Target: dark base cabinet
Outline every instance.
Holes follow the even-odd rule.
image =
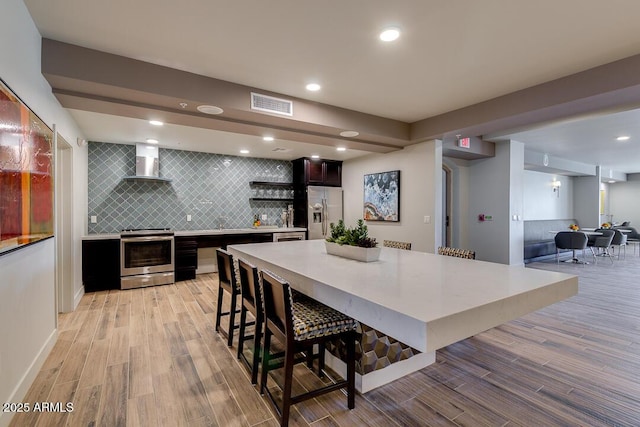
[[[82,242],[82,276],[85,292],[93,292],[103,290],[120,289],[120,239],[110,239],[108,240],[86,240]]]
[[[198,242],[196,237],[175,237],[175,281],[179,281],[195,279],[197,266],[197,254]]]
[[[246,234],[225,234],[205,235],[182,237],[175,237],[175,280],[179,281],[195,279],[197,267],[197,248],[218,247],[226,249],[228,245],[238,244],[272,242],[273,240],[273,233],[248,233]]]

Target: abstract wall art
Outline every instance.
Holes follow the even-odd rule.
[[[54,236],[54,217],[53,131],[11,91],[0,78],[0,255]]]
[[[391,171],[364,175],[364,207],[363,218],[368,221],[386,221],[399,222],[399,215],[400,179],[400,170]]]

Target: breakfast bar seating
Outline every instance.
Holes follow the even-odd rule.
[[[269,270],[286,279],[295,290],[360,322],[403,344],[398,347],[403,351],[411,347],[411,357],[404,357],[379,369],[367,370],[356,377],[356,388],[363,393],[416,371],[435,362],[435,350],[443,347],[578,293],[577,277],[558,272],[544,272],[480,261],[383,247],[378,261],[362,262],[328,254],[323,240],[309,240],[283,244],[269,243],[228,246],[229,252],[250,262],[261,270]],[[345,365],[327,352],[327,366],[344,377]],[[363,365],[369,366],[369,361],[363,360]],[[396,346],[391,358],[398,352]]]
[[[217,249],[216,254],[218,266],[219,285],[218,290],[218,295],[216,315],[215,330],[227,338],[227,345],[231,348],[233,341],[234,331],[240,327],[235,322],[237,310],[237,301],[240,294],[240,288],[237,282],[237,278],[235,271],[232,255],[223,249]],[[230,300],[229,310],[223,312],[223,303],[224,291],[230,294]],[[221,316],[229,316],[228,329],[225,331],[221,325]]]
[[[251,383],[256,385],[257,381],[260,358],[260,344],[262,336],[263,312],[262,292],[260,286],[257,268],[242,259],[238,259],[238,267],[242,301],[241,305],[237,357],[247,365],[251,372]],[[251,313],[255,319],[254,335],[246,335],[248,313]],[[245,355],[244,350],[246,341],[252,341],[252,347],[251,362]]]
[[[347,389],[347,404],[349,409],[355,408],[355,343],[358,326],[357,321],[313,299],[302,296],[294,302],[289,283],[267,270],[260,270],[264,302],[264,339],[262,351],[262,366],[260,386],[260,394],[266,394],[278,413],[281,426],[288,426],[291,405],[343,388]],[[312,353],[314,345],[318,345],[319,351],[324,353],[325,343],[334,339],[343,339],[347,347],[347,370],[346,379],[294,396],[293,391],[293,371],[296,353],[303,352]],[[284,382],[282,386],[282,402],[280,406],[267,386],[268,374],[270,370],[284,367]],[[273,360],[271,350],[271,338],[277,339],[285,348],[283,361]]]

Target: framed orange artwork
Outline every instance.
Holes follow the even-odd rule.
[[[31,244],[53,237],[54,217],[53,131],[0,79],[0,255],[4,254]]]

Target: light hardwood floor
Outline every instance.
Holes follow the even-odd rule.
[[[294,406],[290,425],[333,426],[636,426],[640,425],[640,257],[628,254],[625,260],[582,266],[539,262],[529,267],[571,272],[580,276],[579,295],[440,350],[434,365],[356,398],[356,409],[348,411],[345,397],[340,391]],[[213,328],[217,275],[204,275],[193,281],[142,289],[86,294],[75,312],[60,315],[58,341],[23,402],[73,402],[74,412],[17,414],[12,421],[12,426],[268,426],[277,424],[265,399],[251,386],[247,372]],[[297,367],[298,387],[309,387],[318,380],[302,366]]]

